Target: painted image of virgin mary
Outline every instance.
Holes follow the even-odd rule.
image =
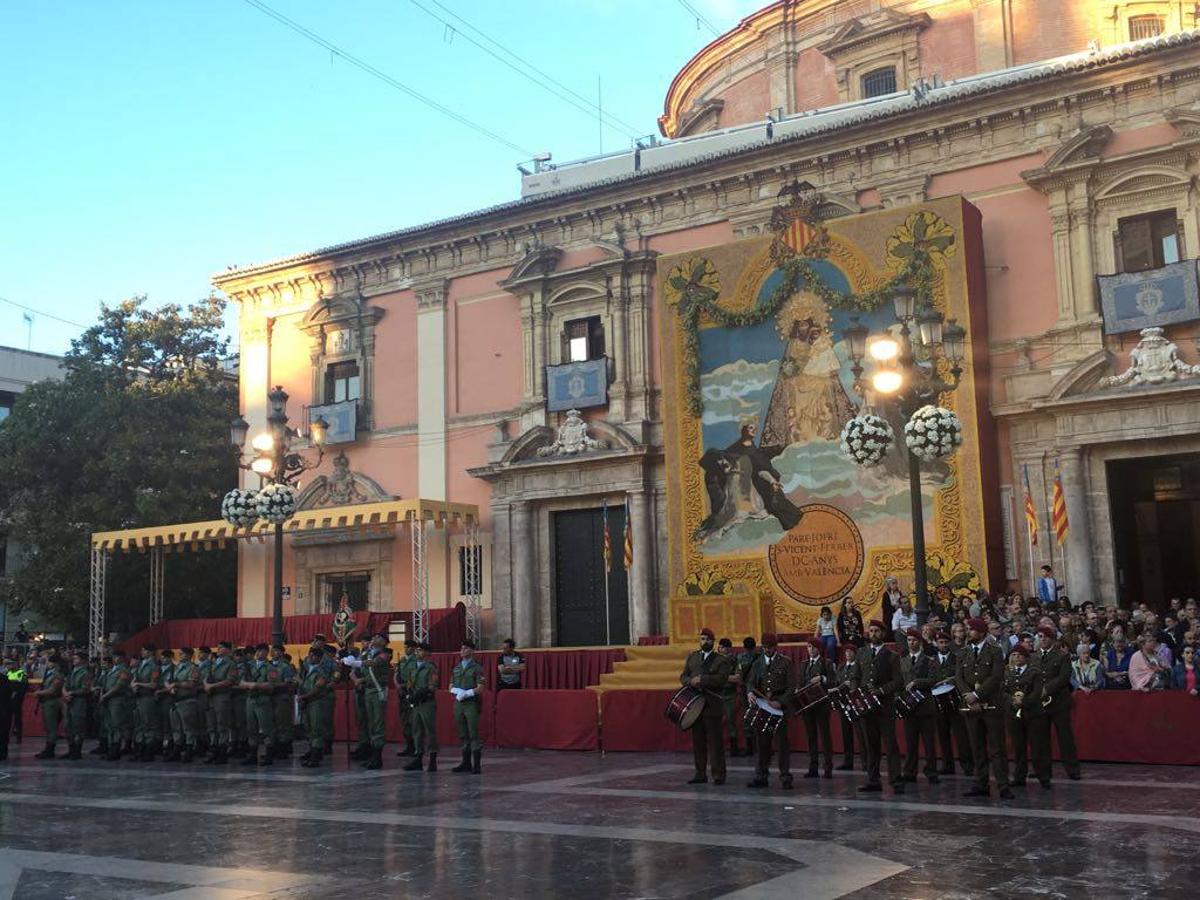
[[[763,443],[787,445],[837,440],[846,421],[855,415],[855,409],[840,379],[841,363],[834,348],[834,339],[827,324],[812,315],[792,320],[787,331],[787,342],[778,377],[769,406],[763,432]]]

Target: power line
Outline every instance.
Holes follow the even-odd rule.
[[[298,34],[366,73],[462,125],[527,157],[533,156],[534,152],[520,146],[412,88],[272,8],[260,0],[243,0],[248,4]]]
[[[608,120],[608,124],[617,130],[622,130],[632,138],[640,136],[637,127],[628,123],[609,113],[603,112],[597,103],[586,96],[581,94],[483,32],[476,26],[438,0],[428,0],[432,3],[501,52],[510,57],[546,81],[570,95],[587,107],[586,112],[590,115],[599,115]],[[577,103],[562,97],[545,84],[537,81],[527,73],[517,68],[507,61],[496,57],[501,62],[538,84],[545,89],[578,107]],[[414,0],[409,1],[449,28],[453,26]],[[480,45],[459,29],[454,29],[466,39],[490,54],[496,56],[492,51]]]
[[[90,326],[75,322],[32,307],[21,304],[1,296],[0,297],[0,302],[7,304],[40,317],[46,318],[82,329],[88,329]]]
[[[694,16],[698,25],[702,25],[712,32],[714,36],[720,36],[721,32],[716,28],[687,0],[677,0],[682,7]]]

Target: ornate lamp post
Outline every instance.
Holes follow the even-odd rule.
[[[952,413],[937,406],[940,395],[956,390],[960,382],[965,349],[966,330],[953,319],[944,322],[944,315],[926,303],[918,307],[916,294],[911,288],[899,288],[893,295],[894,314],[900,326],[898,340],[889,334],[871,337],[869,328],[854,317],[842,334],[849,348],[857,393],[866,397],[864,360],[868,360],[873,369],[869,374],[869,389],[896,407],[905,423],[906,447],[901,451],[907,454],[914,558],[914,589],[918,621],[923,624],[930,613],[925,556],[924,518],[921,491],[921,459],[931,460],[952,451],[961,441],[961,427]]]
[[[242,462],[249,425],[240,414],[230,425],[231,442],[239,451],[239,467],[259,474],[260,491],[230,491],[222,505],[222,515],[233,524],[246,528],[261,517],[274,525],[274,587],[272,617],[272,644],[282,643],[284,639],[282,616],[283,598],[283,524],[295,510],[295,487],[302,473],[319,465],[323,457],[328,424],[321,416],[309,423],[309,444],[317,449],[317,459],[306,459],[292,449],[292,441],[301,435],[289,425],[286,409],[288,395],[279,385],[268,394],[269,408],[267,430],[255,436],[251,441],[253,456],[249,463]]]

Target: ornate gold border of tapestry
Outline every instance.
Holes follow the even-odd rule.
[[[668,513],[669,575],[673,595],[694,597],[711,593],[757,593],[772,609],[779,631],[810,631],[818,610],[789,599],[773,581],[766,552],[758,548],[751,554],[706,557],[691,538],[704,515],[705,484],[696,460],[704,453],[699,418],[687,414],[683,330],[672,306],[661,302],[660,311]],[[949,317],[956,318],[972,333],[966,252],[962,252],[964,223],[962,198],[950,197],[917,205],[828,220],[826,258],[843,272],[855,294],[880,286],[890,275],[885,245],[888,237],[916,211],[931,211],[951,226],[959,240],[960,252],[937,261],[932,290],[934,305]],[[957,412],[964,429],[964,445],[947,459],[953,476],[951,485],[933,494],[935,533],[927,543],[927,558],[937,555],[948,563],[970,562],[984,586],[988,581],[977,407],[972,343],[969,338],[960,389],[942,398],[945,405]],[[682,260],[719,249],[725,254],[732,250],[745,261],[737,276],[730,301],[719,300],[722,309],[750,309],[776,267],[771,251],[772,238],[754,238],[661,257],[658,262],[658,297],[665,297],[665,275]],[[865,616],[877,608],[886,574],[896,574],[911,588],[913,561],[911,538],[906,532],[896,544],[871,548],[854,593]],[[862,247],[874,247],[878,265],[873,264]],[[719,273],[722,285],[729,285],[729,272]],[[701,329],[714,325],[701,317]]]

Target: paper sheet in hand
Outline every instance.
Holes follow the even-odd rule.
[[[779,716],[783,715],[783,711],[780,709],[776,709],[769,705],[768,701],[760,697],[756,697],[756,703],[759,708],[770,714]]]

